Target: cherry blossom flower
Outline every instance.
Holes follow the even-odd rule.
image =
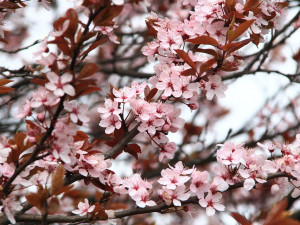
[[[242,147],[244,143],[236,145],[235,144],[231,142],[227,142],[224,144],[218,146],[222,146],[217,152],[217,161],[225,165],[232,165],[230,164],[236,165],[240,163],[243,158],[245,158],[246,154],[246,150]]]
[[[86,116],[88,110],[88,106],[86,104],[82,104],[78,106],[75,100],[71,100],[73,101],[67,102],[65,100],[64,104],[64,108],[69,112],[70,112],[70,117],[73,122],[76,123],[77,123],[79,119],[81,122],[86,123],[89,121],[89,117]]]
[[[190,194],[185,192],[185,187],[183,184],[182,186],[178,186],[175,190],[171,190],[169,189],[164,186],[161,188],[163,189],[158,191],[159,194],[163,199],[166,203],[167,205],[174,204],[174,206],[181,206],[181,201],[183,201],[187,200],[190,196]]]
[[[182,161],[180,161],[176,163],[174,167],[173,167],[169,165],[170,168],[175,172],[182,175],[188,175],[193,173],[194,171],[194,169],[189,169],[184,167]]]
[[[154,105],[147,102],[141,99],[136,99],[138,100],[132,100],[130,101],[130,105],[136,115],[138,115],[141,120],[144,121],[148,121],[150,119],[150,115],[154,113],[156,109]],[[164,123],[164,121],[161,122]]]
[[[53,64],[57,58],[57,55],[55,53],[51,53],[46,56],[41,55],[39,60],[38,58],[36,61],[39,64],[50,67],[52,64],[53,66]]]
[[[101,117],[105,119],[113,115],[114,115],[118,116],[122,111],[119,107],[119,103],[115,101],[113,101],[109,99],[105,99],[104,107],[100,107],[98,108],[98,112],[102,114]]]
[[[27,99],[25,103],[21,108],[20,106],[19,113],[15,115],[15,118],[19,119],[26,118],[26,117],[31,116],[32,112],[30,104],[30,101],[28,100]]]
[[[294,198],[298,198],[296,197],[300,196],[300,177],[298,180],[294,181],[292,181],[292,185],[295,187],[292,193],[291,192],[291,196]]]
[[[153,62],[155,59],[155,54],[159,52],[158,51],[159,44],[155,41],[151,42],[150,42],[145,46],[143,46],[142,50],[141,50],[144,55],[148,57],[147,58],[149,62]]]
[[[247,179],[244,182],[244,186],[245,190],[249,191],[250,190],[254,187],[256,181],[260,183],[265,183],[266,181],[267,174],[261,171],[256,171],[245,169],[247,170],[241,169],[239,169],[239,172],[242,177]]]
[[[187,176],[183,176],[175,171],[168,168],[169,169],[162,170],[161,174],[162,176],[158,181],[159,184],[165,185],[166,188],[173,190],[177,188],[177,186],[181,186],[185,183],[191,178]]]
[[[225,95],[224,93],[227,89],[227,85],[225,85],[222,81],[221,77],[217,75],[213,75],[215,76],[210,76],[208,82],[206,82],[205,87],[206,92],[206,96],[208,100],[212,100],[215,94],[218,97],[225,97]]]
[[[138,96],[143,93],[145,88],[147,85],[147,84],[148,83],[144,82],[140,84],[135,81],[134,80],[131,84],[131,89],[132,87],[133,92],[135,92],[135,95]]]
[[[114,115],[112,115],[105,119],[102,119],[99,124],[101,127],[105,127],[106,129],[105,128],[105,133],[108,134],[113,133],[115,129],[120,129],[121,127],[121,122],[119,120],[118,116]]]
[[[168,143],[167,143],[162,146],[161,146],[159,158],[159,162],[160,160],[161,162],[166,158],[172,159],[176,150],[176,144],[174,142],[170,142]]]
[[[95,205],[90,206],[87,198],[86,200],[85,198],[84,202],[79,202],[78,207],[78,209],[73,210],[72,213],[77,214],[79,214],[81,216],[87,215],[89,213],[93,212],[94,208],[95,210]]]
[[[148,191],[144,190],[143,190],[141,191],[140,191],[133,195],[132,198],[136,203],[138,207],[143,208],[147,206],[153,206],[157,204],[152,200],[150,200],[150,197]]]
[[[209,180],[208,182],[209,176],[209,175],[207,171],[205,171],[201,172],[196,170],[196,171],[193,172],[191,176],[192,180],[191,181],[190,189],[194,194],[195,192],[197,196],[200,200],[200,198],[204,198],[204,193],[208,191],[210,187]]]
[[[55,105],[59,102],[59,98],[53,94],[53,92],[48,91],[46,88],[42,87],[41,87],[33,93],[33,96],[31,100],[30,106],[33,108],[37,108],[41,106],[50,107]]]
[[[117,97],[114,99],[117,103],[118,102],[124,103],[127,102],[132,98],[135,96],[135,90],[132,90],[132,89],[128,87],[124,87],[124,88],[119,90],[115,89],[113,89],[113,94]]]
[[[123,185],[127,188],[128,188],[128,192],[130,196],[134,196],[135,195],[139,192],[147,191],[152,188],[152,184],[151,183],[146,181],[142,179],[140,174],[134,174],[133,176],[123,181]]]
[[[213,195],[212,194],[210,191],[205,198],[206,199],[201,199],[200,198],[199,203],[201,206],[206,208],[206,214],[209,216],[211,216],[215,214],[215,210],[222,211],[226,210],[225,209],[225,206],[221,204],[220,203],[221,197],[222,199],[222,194],[219,192]]]
[[[15,170],[15,165],[13,163],[7,164],[9,163],[4,163],[2,166],[0,163],[0,176],[3,176],[9,178],[12,176]]]
[[[0,163],[2,163],[6,162],[6,160],[8,156],[12,149],[11,149],[10,145],[7,141],[6,137],[2,136],[0,136]]]
[[[45,87],[49,90],[54,92],[53,93],[57,96],[60,97],[64,95],[65,94],[69,94],[67,95],[74,96],[75,94],[75,90],[73,86],[69,84],[72,81],[73,77],[70,73],[64,73],[61,77],[56,74],[57,73],[52,72],[48,72],[46,76],[50,82],[46,83]]]
[[[156,132],[157,127],[160,127],[164,125],[165,121],[163,119],[155,118],[154,116],[150,116],[148,120],[142,122],[138,129],[141,132],[145,132],[146,130],[149,134],[154,135]],[[146,116],[143,117],[146,118]]]
[[[13,197],[9,197],[3,200],[2,201],[2,206],[0,206],[0,210],[4,212],[7,217],[12,224],[16,224],[16,220],[15,219],[12,211],[15,210],[17,211],[22,209],[23,208],[19,202],[15,201]]]

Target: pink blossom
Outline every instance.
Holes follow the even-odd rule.
[[[127,188],[128,188],[128,192],[130,196],[134,196],[138,193],[142,193],[141,192],[150,190],[152,188],[152,184],[151,183],[146,181],[142,179],[140,174],[134,174],[133,176],[123,181],[123,185]]]
[[[122,111],[119,107],[119,103],[115,101],[113,101],[109,99],[105,99],[104,107],[100,107],[98,108],[98,112],[102,114],[101,117],[105,119],[113,115],[114,115],[118,116]]]
[[[90,206],[87,198],[86,200],[85,198],[84,202],[79,202],[78,207],[78,209],[72,211],[72,213],[77,214],[79,214],[81,216],[87,215],[87,214],[92,212],[95,208],[95,205]]]
[[[176,163],[174,167],[173,167],[169,165],[170,168],[175,172],[181,175],[188,175],[193,173],[194,171],[194,169],[189,169],[184,167],[182,161],[180,161]]]
[[[163,131],[169,132],[170,131],[174,133],[180,128],[182,127],[184,123],[184,119],[183,119],[179,117],[181,113],[181,109],[179,108],[174,108],[174,110],[173,110],[168,113],[167,112],[165,124],[163,127]]]
[[[162,170],[161,174],[162,176],[158,181],[159,184],[165,185],[166,188],[173,190],[177,188],[177,186],[181,186],[185,183],[191,178],[187,176],[182,176],[181,174],[176,172],[176,171],[169,169],[164,169],[166,170]]]
[[[81,154],[80,157],[77,162],[78,162],[79,173],[85,176],[89,175],[88,174],[93,177],[99,177],[99,173],[100,174],[111,166],[110,160],[104,160],[104,155],[100,154],[90,154],[92,155],[86,154]],[[80,150],[76,152],[78,153],[81,152],[85,152]]]
[[[155,59],[155,55],[158,51],[159,44],[155,41],[151,42],[150,42],[145,46],[143,46],[142,50],[141,50],[144,55],[148,57],[147,58],[149,62],[153,62]]]
[[[20,106],[19,113],[15,115],[15,118],[20,119],[25,118],[29,116],[31,116],[32,112],[31,110],[30,101],[28,100],[26,100],[25,105],[24,104],[21,108]]]
[[[7,141],[6,137],[2,136],[0,136],[0,163],[2,163],[6,162],[8,156],[12,149],[11,149],[10,145]]]
[[[242,147],[244,143],[236,145],[235,144],[231,142],[227,142],[224,144],[219,146],[223,146],[217,151],[217,161],[225,165],[232,165],[230,164],[236,165],[240,163],[243,158],[245,158],[246,154],[246,150]]]
[[[54,92],[53,93],[57,96],[60,97],[64,95],[65,94],[69,94],[67,95],[74,96],[75,94],[75,90],[73,86],[69,84],[72,81],[73,77],[70,73],[64,73],[61,77],[56,74],[57,73],[52,72],[48,72],[46,76],[50,82],[46,83],[45,87],[49,90]]]
[[[60,159],[64,162],[68,164],[72,163],[71,162],[71,149],[69,145],[69,143],[73,141],[73,139],[66,136],[64,136],[54,143],[51,149],[52,149],[52,153],[53,155],[56,159]]]
[[[150,104],[144,100],[140,99],[134,100],[136,99],[132,99],[130,102],[130,105],[135,114],[139,116],[139,118],[143,121],[148,121],[150,119],[150,115],[154,113],[156,109],[154,105],[152,104]]]
[[[206,96],[208,100],[212,100],[215,94],[218,97],[225,97],[225,95],[224,93],[227,89],[227,85],[226,85],[220,81],[222,81],[220,76],[216,75],[212,76],[210,76],[208,82],[206,82],[205,87],[206,92],[207,90]]]
[[[219,192],[213,195],[210,191],[205,198],[206,199],[201,199],[200,198],[199,203],[201,206],[206,208],[206,214],[209,216],[211,216],[215,214],[215,210],[222,211],[226,210],[225,209],[225,206],[221,204],[220,203],[221,197],[222,199],[222,194]]]
[[[70,112],[70,117],[73,122],[76,123],[77,123],[79,119],[81,122],[86,123],[90,120],[89,119],[86,115],[88,110],[88,106],[86,104],[82,104],[78,106],[75,100],[71,100],[73,101],[67,102],[65,100],[64,104],[64,108],[69,112]]]
[[[176,144],[174,142],[170,142],[168,143],[167,143],[162,146],[161,146],[159,158],[159,162],[160,160],[161,162],[166,158],[172,159],[176,150]]]
[[[191,176],[192,180],[191,181],[190,189],[194,194],[195,192],[197,196],[200,200],[200,198],[204,198],[204,193],[208,191],[210,186],[209,181],[209,175],[207,171],[205,171],[201,172],[196,170],[196,171],[193,172]]]
[[[294,188],[293,193],[292,191],[291,196],[294,198],[298,198],[296,197],[300,196],[300,177],[298,180],[290,182],[293,184]]]
[[[239,169],[239,172],[242,177],[247,179],[244,182],[244,186],[245,190],[249,191],[250,190],[254,187],[256,181],[260,183],[264,183],[266,182],[267,174],[261,171],[255,171],[248,169]]]
[[[47,90],[43,87],[40,87],[39,89],[35,91],[31,100],[30,106],[33,108],[37,108],[41,106],[50,107],[55,105],[59,102],[59,98],[56,96],[51,92]]]
[[[105,127],[106,129],[105,128],[105,133],[108,134],[113,133],[115,129],[120,129],[121,127],[121,122],[119,120],[118,116],[114,115],[112,115],[105,119],[102,119],[99,124],[101,127]]]
[[[138,96],[143,93],[145,88],[147,85],[147,84],[148,83],[144,82],[140,84],[135,81],[134,80],[131,84],[131,89],[132,87],[133,92],[135,92],[135,95]]]
[[[57,58],[57,55],[55,53],[51,53],[46,56],[41,55],[39,60],[38,58],[36,61],[39,64],[50,67],[52,64],[53,66],[53,64]]]
[[[155,116],[150,116],[148,120],[143,121],[139,127],[138,126],[138,130],[141,132],[145,132],[146,130],[149,134],[154,135],[156,133],[156,129],[159,127],[163,126],[165,122],[163,119],[159,119],[154,117]],[[146,118],[146,115],[143,117]]]
[[[181,206],[181,201],[183,201],[187,200],[190,196],[190,194],[185,192],[185,187],[184,185],[182,186],[177,186],[175,190],[171,190],[167,188],[164,186],[163,185],[162,190],[159,190],[159,194],[163,199],[166,203],[167,205],[174,204],[174,206]]]
[[[117,97],[114,99],[117,103],[118,102],[124,103],[127,102],[132,98],[135,96],[135,90],[132,90],[132,89],[128,87],[124,87],[124,88],[119,90],[115,89],[113,89],[113,94]]]
[[[147,206],[153,206],[157,204],[152,200],[150,200],[150,197],[148,191],[144,190],[141,191],[136,193],[132,196],[132,199],[136,202],[137,206],[141,208],[145,208]]]
[[[4,212],[8,219],[12,224],[16,224],[16,221],[13,214],[13,210],[17,211],[22,209],[23,208],[20,203],[19,203],[12,198],[14,197],[9,197],[3,200],[2,201],[2,206],[0,206],[0,211],[4,211]]]
[[[180,81],[174,85],[174,89],[173,96],[177,98],[182,96],[183,98],[188,99],[192,97],[193,96],[193,92],[197,92],[199,89],[199,83],[190,83],[190,78],[186,77],[181,77]]]
[[[7,164],[9,163],[5,163],[1,165],[0,163],[0,176],[3,176],[9,178],[12,176],[15,170],[15,165],[13,163]]]

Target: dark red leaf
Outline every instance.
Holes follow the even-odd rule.
[[[0,86],[0,94],[5,94],[10,92],[14,90],[14,88],[4,86]]]
[[[204,63],[200,66],[200,74],[202,74],[208,70],[217,62],[215,58],[213,58]]]
[[[223,46],[223,49],[226,53],[228,55],[233,52],[243,47],[252,41],[252,38],[250,38],[239,42],[231,43],[227,44]]]
[[[144,96],[146,96],[145,99],[146,101],[150,102],[154,96],[155,96],[158,91],[158,89],[156,88],[154,88],[148,91],[150,92],[146,95]]]
[[[0,79],[0,86],[2,86],[7,84],[13,81],[14,80],[4,79]]]
[[[242,35],[250,26],[254,23],[255,19],[251,19],[253,20],[248,20],[239,25],[233,32],[231,36],[230,34],[228,37],[229,42],[231,42]]]
[[[175,50],[179,57],[185,61],[190,67],[196,71],[196,66],[194,62],[186,52],[182,50],[178,49]]]
[[[89,52],[93,50],[107,41],[107,38],[103,38],[91,44],[88,49],[81,54],[83,56],[84,56],[89,53]]]
[[[130,154],[136,158],[137,160],[138,158],[138,153],[141,153],[141,149],[139,145],[137,144],[130,144],[123,150],[126,152]]]
[[[275,220],[281,218],[282,214],[286,208],[288,203],[286,198],[285,198],[280,202],[276,203],[268,213],[268,214],[265,220],[264,225],[271,225],[273,220]]]
[[[188,76],[195,75],[196,71],[194,69],[190,68],[190,69],[185,70],[181,72],[181,75],[184,76]]]
[[[0,5],[0,9],[16,9],[21,8],[18,4],[11,2],[7,1],[5,2],[1,2]]]
[[[199,44],[211,45],[217,47],[219,46],[219,44],[217,40],[211,37],[203,35],[204,36],[200,36],[192,39],[187,39],[187,42],[189,42],[193,44],[196,44],[201,45]]]
[[[81,79],[86,78],[90,76],[91,76],[97,72],[99,68],[96,64],[92,63],[87,63],[89,64],[85,64],[83,68],[81,70],[78,75],[78,79]]]
[[[217,60],[219,57],[219,56],[217,52],[215,50],[211,49],[203,49],[199,48],[194,50],[195,52],[199,52],[204,53],[214,56]]]
[[[231,215],[239,224],[244,225],[251,225],[251,222],[250,222],[243,216],[237,213],[233,212],[230,213]]]

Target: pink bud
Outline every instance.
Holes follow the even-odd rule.
[[[33,144],[34,143],[36,143],[36,138],[34,137],[29,137],[29,142]]]
[[[192,110],[195,110],[199,107],[198,104],[193,103],[191,104],[186,105]]]
[[[44,113],[40,113],[37,115],[37,119],[42,122],[45,120],[45,114]]]

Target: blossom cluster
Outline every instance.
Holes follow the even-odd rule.
[[[247,192],[256,187],[257,183],[266,183],[270,175],[280,172],[294,188],[291,197],[298,197],[300,193],[300,138],[298,134],[296,144],[284,145],[276,143],[266,147],[271,153],[271,158],[257,150],[245,148],[242,144],[227,142],[220,147],[216,154],[218,164],[212,168],[216,175],[210,178],[209,171],[201,171],[195,168],[186,169],[181,161],[161,171],[161,176],[154,185],[161,185],[157,192],[153,191],[154,182],[143,179],[140,174],[135,174],[130,177],[122,178],[110,171],[111,159],[106,159],[102,151],[94,149],[94,145],[88,143],[88,138],[82,138],[79,127],[89,122],[87,105],[77,103],[76,98],[79,91],[80,75],[66,68],[72,59],[68,54],[74,41],[64,36],[71,28],[71,19],[64,17],[61,23],[49,36],[55,39],[51,41],[45,40],[36,54],[39,58],[36,62],[52,70],[43,73],[44,81],[34,93],[31,99],[27,99],[16,116],[17,119],[33,119],[26,121],[26,134],[19,144],[1,137],[0,144],[0,183],[1,187],[14,175],[17,163],[12,163],[12,152],[20,146],[24,147],[27,151],[17,156],[18,159],[25,160],[28,154],[40,147],[38,143],[49,130],[51,132],[44,142],[38,158],[21,172],[12,183],[24,187],[34,186],[49,186],[49,176],[61,163],[69,173],[79,174],[85,178],[98,181],[103,185],[107,185],[115,194],[128,194],[138,207],[155,206],[160,200],[169,205],[180,206],[191,197],[197,196],[199,205],[205,208],[208,216],[214,215],[216,210],[222,211],[226,208],[222,203],[222,193],[235,184],[242,183]],[[181,109],[174,106],[174,102],[184,103],[192,110],[198,109],[198,98],[204,93],[209,101],[215,96],[222,98],[227,87],[222,81],[227,72],[240,69],[243,63],[240,53],[234,50],[228,51],[229,39],[229,28],[232,33],[242,22],[253,21],[241,38],[245,40],[250,36],[249,41],[256,36],[259,41],[263,41],[263,35],[271,27],[276,27],[281,8],[277,1],[267,0],[257,6],[258,10],[254,12],[245,5],[244,0],[237,1],[232,10],[238,20],[228,19],[226,1],[222,0],[203,1],[182,0],[183,5],[193,5],[189,18],[182,21],[176,19],[160,18],[153,12],[148,21],[154,30],[155,39],[141,50],[150,62],[157,59],[158,63],[154,67],[155,75],[149,79],[150,88],[146,82],[140,83],[132,82],[131,86],[119,89],[112,87],[109,98],[105,100],[104,105],[98,108],[101,118],[99,125],[105,128],[105,134],[111,134],[122,128],[127,134],[135,125],[141,134],[149,138],[153,147],[159,150],[159,161],[163,162],[167,159],[173,159],[177,144],[169,141],[168,134],[177,132],[185,121],[180,117]],[[21,206],[15,199],[14,193],[10,193],[1,202],[0,209],[5,212],[11,222],[16,223],[11,210],[20,210]],[[113,31],[116,26],[99,26],[95,24],[93,31],[106,36],[115,43],[119,43]],[[95,207],[86,200],[78,204],[78,209],[71,211],[75,214],[85,215],[94,211]],[[55,44],[56,40],[60,44],[65,41],[66,48],[62,48],[60,56],[48,50],[48,44]],[[211,48],[200,49],[191,45],[208,44]],[[279,191],[279,184],[275,183],[271,188],[273,192]],[[200,44],[194,43],[197,38],[206,40]],[[281,153],[275,156],[275,148]],[[56,110],[63,108],[60,112],[56,116]],[[81,54],[82,60],[87,55]]]
[[[133,82],[131,87],[125,87],[122,89],[113,89],[113,99],[106,99],[103,107],[98,108],[98,111],[101,115],[101,120],[99,125],[106,128],[105,131],[108,134],[113,133],[115,129],[120,129],[123,121],[125,126],[129,126],[134,120],[141,124],[138,127],[138,131],[147,135],[151,138],[153,147],[159,147],[160,153],[159,159],[161,161],[166,158],[172,159],[177,146],[172,141],[171,143],[166,135],[170,132],[176,132],[183,124],[184,120],[179,117],[181,110],[175,107],[171,104],[164,103],[160,101],[154,102],[147,101],[147,96],[142,97],[146,86],[146,82],[139,84],[137,82]],[[131,109],[128,113],[128,115],[125,115],[125,110],[127,106]],[[132,113],[133,117],[128,116]],[[121,120],[125,117],[124,121]]]
[[[229,43],[228,38],[229,31],[227,19],[229,15],[227,4],[227,1],[222,0],[204,1],[188,1],[184,0],[182,4],[194,6],[188,18],[183,21],[177,19],[159,18],[154,12],[148,20],[153,25],[152,27],[156,32],[156,39],[143,47],[142,51],[151,63],[156,57],[159,63],[154,66],[156,75],[148,81],[158,89],[163,91],[163,98],[173,97],[178,98],[192,104],[193,108],[197,107],[195,101],[199,94],[199,88],[205,93],[208,100],[211,100],[215,95],[219,97],[225,97],[224,92],[228,87],[221,81],[221,77],[226,75],[228,71],[236,70],[243,65],[243,60],[238,51],[234,51],[226,54],[222,53],[222,47]],[[257,36],[260,42],[264,41],[263,35],[267,33],[271,24],[276,28],[279,26],[279,16],[281,12],[280,2],[268,0],[264,1],[257,5],[258,9],[254,14],[252,10],[249,6],[245,5],[245,1],[239,0],[234,6],[234,12],[237,18],[247,21],[254,21],[243,35],[245,39],[248,35]],[[176,50],[185,50],[187,45],[194,39],[207,38],[215,40],[207,42],[205,41],[199,43],[211,45],[212,48],[198,49],[192,49],[187,52],[194,65],[186,61],[182,66],[182,61],[180,56]],[[212,62],[213,74],[211,70],[204,71],[201,67],[208,62]],[[197,73],[184,75],[185,70],[192,69]],[[230,25],[235,29],[239,24],[237,19]],[[215,59],[215,61],[210,60]]]

